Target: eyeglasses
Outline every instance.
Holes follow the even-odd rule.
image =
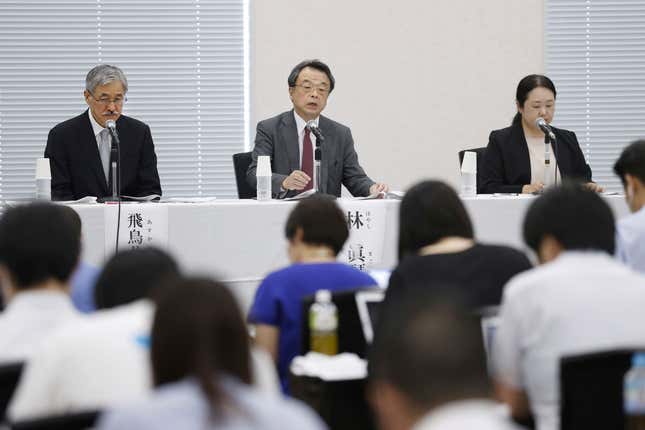
[[[297,86],[303,89],[305,93],[310,93],[314,91],[314,88],[319,94],[323,95],[327,95],[330,91],[330,89],[326,86],[315,86],[309,83],[305,83],[303,84],[298,84],[294,85]]]
[[[118,106],[123,105],[126,101],[127,103],[127,97],[124,98],[118,97],[114,99],[106,98],[108,97],[103,97],[98,99],[92,95],[92,98],[98,103],[104,106],[108,106],[112,103],[113,103]]]

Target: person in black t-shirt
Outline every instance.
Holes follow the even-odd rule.
[[[472,223],[466,210],[455,191],[448,185],[439,181],[424,181],[411,188],[406,194],[400,205],[399,251],[399,265],[392,273],[386,295],[385,303],[424,290],[436,289],[438,293],[447,293],[446,288],[454,289],[474,309],[500,305],[503,288],[507,281],[516,274],[533,267],[524,253],[509,247],[476,243],[474,237]]]

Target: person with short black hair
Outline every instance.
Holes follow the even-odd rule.
[[[0,218],[0,283],[8,306],[0,315],[0,361],[20,361],[30,359],[45,339],[49,337],[53,331],[79,317],[69,298],[69,279],[78,263],[81,247],[80,238],[70,216],[71,208],[45,203],[34,203],[7,209]]]
[[[516,92],[517,112],[510,127],[491,132],[483,160],[481,176],[483,182],[478,185],[480,193],[539,193],[543,188],[556,182],[560,183],[563,178],[577,179],[587,184],[589,188],[599,192],[603,189],[592,181],[591,170],[584,157],[574,132],[550,126],[557,140],[557,145],[550,144],[550,164],[545,168],[545,134],[536,124],[537,118],[543,118],[546,123],[550,125],[555,113],[556,89],[552,80],[543,75],[532,74],[525,77],[519,82]]]
[[[619,220],[616,225],[616,256],[630,267],[645,274],[645,209],[642,209],[645,205],[645,140],[637,140],[624,149],[614,166],[614,171],[621,180],[625,193],[625,199],[632,214]]]
[[[266,396],[251,386],[250,350],[247,332],[241,312],[231,292],[223,284],[205,279],[187,279],[173,285],[161,294],[153,321],[150,353],[155,390],[151,397],[134,404],[119,408],[103,416],[98,426],[100,430],[123,429],[196,429],[200,428],[235,429],[319,429],[324,427],[319,418],[309,410],[295,401],[274,396]]]
[[[341,250],[349,234],[346,220],[340,209],[333,200],[322,196],[313,196],[299,202],[290,214],[285,227],[285,234],[288,241],[288,252],[292,265],[269,274],[258,287],[248,318],[249,322],[256,325],[256,344],[269,352],[277,363],[283,391],[288,394],[288,371],[290,362],[300,351],[302,316],[302,302],[305,297],[315,294],[317,290],[326,289],[334,292],[366,287],[376,286],[376,282],[368,275],[348,265],[336,261],[336,257]]]
[[[272,195],[279,198],[288,197],[313,188],[314,176],[313,170],[316,136],[305,126],[311,121],[318,127],[326,139],[321,146],[322,155],[320,192],[332,195],[341,196],[341,183],[355,196],[364,196],[388,191],[388,185],[376,183],[367,176],[359,163],[350,129],[343,125],[321,115],[327,103],[328,97],[335,87],[335,80],[329,67],[319,60],[304,60],[294,67],[287,79],[289,96],[293,105],[293,109],[258,123],[252,160],[246,174],[247,182],[255,189],[256,183],[257,156],[271,156]]]
[[[514,417],[524,419],[531,410],[539,430],[559,430],[559,393],[558,366],[562,357],[580,353],[645,345],[645,314],[642,307],[645,302],[645,278],[626,267],[611,256],[614,250],[614,219],[611,209],[601,197],[581,184],[566,183],[561,186],[549,190],[530,205],[524,220],[524,240],[535,252],[542,265],[513,278],[505,288],[499,315],[499,326],[496,333],[493,354],[499,396],[508,404]]]
[[[430,289],[408,297],[394,304],[393,313],[396,317],[385,319],[379,322],[369,357],[369,398],[382,430],[476,429],[481,430],[510,429],[514,427],[502,414],[498,405],[491,399],[492,387],[487,374],[486,357],[482,339],[480,321],[456,296],[433,293],[436,289]],[[447,293],[451,289],[447,286],[438,289]]]
[[[438,288],[447,285],[457,289],[466,296],[471,307],[478,308],[499,305],[504,285],[513,276],[520,272],[531,268],[531,263],[523,253],[507,246],[483,244],[475,242],[472,224],[466,209],[455,191],[448,185],[440,181],[423,181],[407,191],[400,205],[399,220],[399,264],[391,275],[384,305],[402,296],[413,295],[425,290]]]

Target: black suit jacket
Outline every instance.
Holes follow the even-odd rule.
[[[321,115],[319,121],[319,127],[326,140],[322,143],[321,180],[320,192],[341,196],[341,182],[355,196],[369,196],[369,189],[374,183],[365,173],[359,164],[351,132],[349,128]],[[293,109],[258,123],[254,149],[252,153],[253,160],[247,171],[247,182],[255,189],[256,185],[256,177],[257,157],[261,155],[267,155],[271,156],[272,180],[272,192],[274,196],[285,197],[296,194],[296,192],[280,193],[281,185],[285,178],[294,170],[300,170],[298,135]]]
[[[481,175],[480,193],[521,193],[523,185],[531,184],[531,175],[530,158],[527,143],[521,123],[516,123],[509,127],[490,132],[489,141],[484,157]],[[552,127],[557,141],[555,153],[558,167],[563,178],[578,179],[587,182],[591,182],[591,171],[579,146],[575,133],[567,130]]]
[[[106,181],[101,162],[97,143],[87,111],[80,115],[57,125],[49,132],[45,154],[50,161],[52,178],[51,187],[53,200],[75,200],[87,196],[105,197],[111,195],[111,171],[110,182]],[[149,127],[141,121],[121,115],[115,124],[120,137],[121,165],[121,195],[140,196],[155,194],[161,195],[161,189],[157,166],[157,160]]]

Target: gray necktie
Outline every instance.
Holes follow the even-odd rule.
[[[106,128],[99,133],[99,151],[103,169],[105,176],[107,182],[109,182],[109,171],[110,153],[110,149],[109,130]]]

